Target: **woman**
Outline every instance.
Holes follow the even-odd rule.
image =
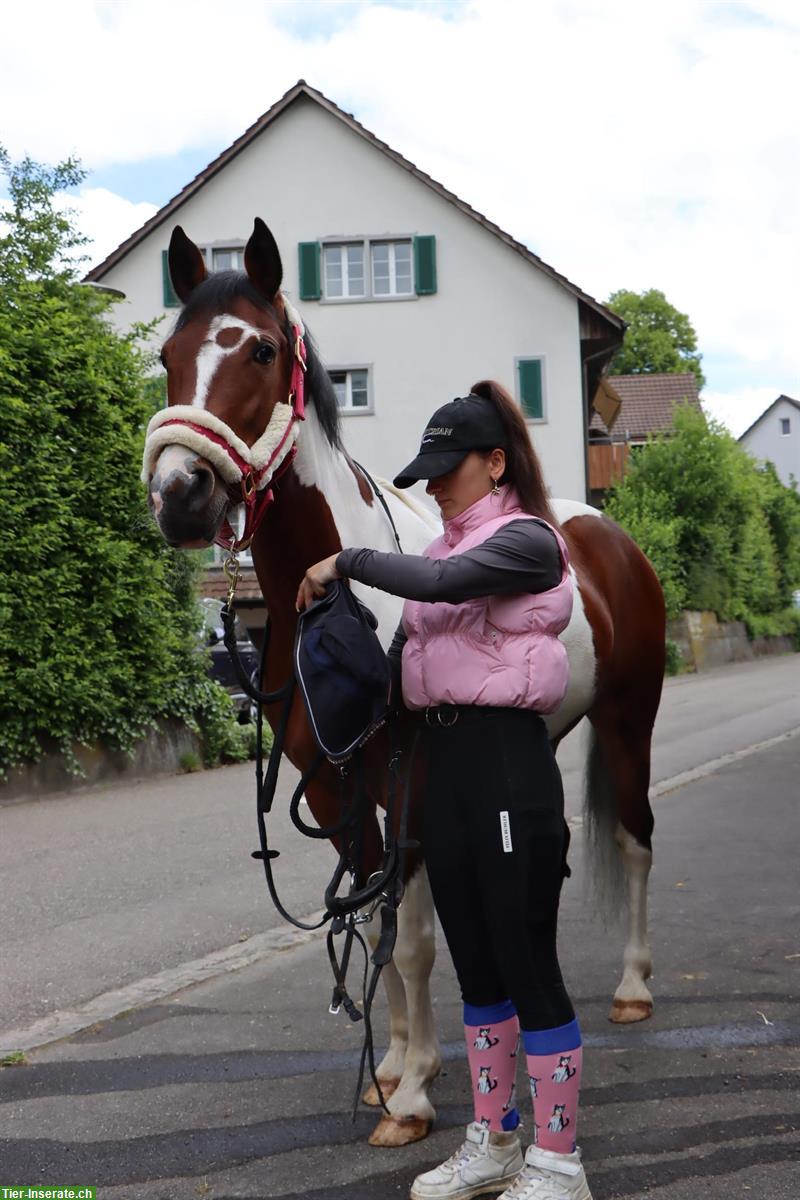
[[[575,1142],[582,1051],[579,1027],[561,976],[556,948],[558,902],[566,865],[567,839],[560,776],[541,715],[559,706],[569,681],[566,651],[557,638],[570,619],[572,596],[567,550],[547,501],[541,470],[518,407],[498,384],[485,382],[435,412],[423,434],[418,456],[394,481],[401,488],[423,479],[442,513],[445,532],[419,557],[348,548],[308,569],[296,602],[302,609],[335,578],[349,578],[406,598],[402,621],[389,652],[394,664],[400,663],[405,706],[424,712],[428,757],[422,839],[435,904],[453,959],[464,1000],[464,1021],[475,1117],[459,1150],[438,1167],[417,1177],[411,1189],[411,1200],[462,1200],[506,1188],[500,1200],[592,1200]],[[534,1138],[522,1160],[514,1086],[520,1033],[525,1052],[534,1114]]]

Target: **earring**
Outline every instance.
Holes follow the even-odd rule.
[[[492,478],[492,489],[490,494],[493,498],[499,496],[500,490],[499,484],[497,478]]]

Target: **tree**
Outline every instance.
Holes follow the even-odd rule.
[[[722,620],[743,619],[753,634],[793,632],[800,637],[800,611],[790,608],[792,590],[800,583],[800,498],[793,488],[784,488],[772,467],[761,468],[722,426],[705,418],[687,404],[677,409],[671,434],[657,437],[636,453],[627,475],[611,492],[604,511],[630,533],[650,559],[663,585],[669,614],[675,616],[682,608],[713,610]]]
[[[10,766],[38,758],[44,749],[57,747],[70,758],[74,742],[101,741],[127,750],[165,715],[204,725],[208,757],[216,757],[228,736],[232,713],[227,695],[208,679],[206,658],[198,638],[199,614],[191,583],[194,569],[187,555],[167,549],[148,514],[138,477],[144,430],[152,406],[144,396],[145,361],[134,336],[119,336],[105,318],[108,297],[78,282],[75,253],[82,243],[69,214],[57,210],[55,191],[79,182],[84,173],[72,160],[50,169],[26,159],[15,166],[0,147],[0,167],[8,177],[10,203],[2,214],[0,245],[0,495],[2,559],[0,578],[0,778]]]
[[[671,305],[662,291],[650,289],[639,294],[623,289],[613,292],[605,303],[628,323],[623,345],[611,364],[611,375],[658,373],[677,373],[692,372],[696,377],[699,390],[705,382],[701,367],[702,354],[697,353],[697,337],[689,318]]]

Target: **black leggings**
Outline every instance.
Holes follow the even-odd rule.
[[[436,908],[451,953],[465,1003],[485,1007],[510,998],[524,1030],[551,1029],[574,1020],[574,1011],[561,976],[556,947],[558,907],[569,835],[564,821],[561,777],[541,718],[528,710],[475,707],[429,711],[424,737],[428,760],[423,825],[424,849]],[[439,711],[444,722],[458,717],[446,728],[438,722]]]

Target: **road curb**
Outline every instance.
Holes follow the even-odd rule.
[[[0,1032],[0,1057],[19,1051],[26,1052],[75,1034],[99,1022],[108,1021],[131,1009],[160,1000],[187,987],[220,975],[234,971],[286,952],[322,936],[324,929],[308,931],[283,926],[213,952],[201,958],[189,961],[123,987],[106,992],[76,1007],[62,1010],[43,1018],[29,1026]],[[316,924],[324,913],[320,911],[300,918],[305,924]]]

